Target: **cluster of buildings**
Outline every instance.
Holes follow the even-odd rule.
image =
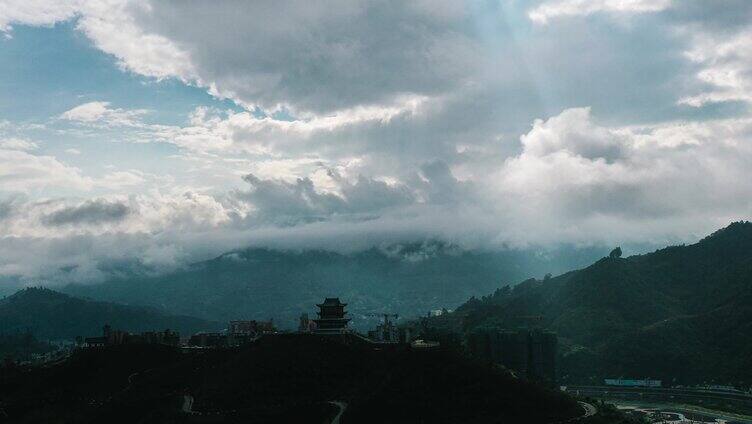
[[[167,329],[163,331],[151,331],[135,334],[120,330],[113,330],[110,325],[103,326],[103,335],[99,337],[95,337],[77,338],[76,345],[83,347],[98,347],[115,345],[134,344],[159,344],[173,346],[180,346],[180,333]]]
[[[480,359],[499,364],[514,372],[521,377],[551,385],[556,384],[556,358],[558,338],[556,334],[552,332],[533,328],[515,330],[501,329],[491,329],[479,330],[469,335],[468,340],[468,348],[471,354]]]
[[[235,320],[229,322],[226,332],[203,332],[192,335],[188,341],[187,347],[233,347],[243,345],[254,341],[263,335],[275,333],[276,329],[272,320],[267,321],[247,320]]]
[[[520,377],[552,385],[556,383],[557,334],[536,328],[512,329],[487,329],[476,331],[468,336],[467,347],[471,355],[482,360],[502,365]],[[336,335],[351,334],[369,343],[382,344],[410,344],[413,349],[434,349],[440,345],[436,342],[429,342],[422,340],[413,340],[409,327],[399,328],[394,321],[399,317],[393,314],[381,314],[383,321],[365,337],[351,331],[348,327],[350,320],[347,316],[346,305],[337,298],[325,298],[323,302],[318,304],[317,318],[311,319],[306,313],[302,314],[299,321],[298,332],[322,335]],[[221,332],[203,332],[192,335],[183,346],[185,349],[235,347],[250,343],[265,335],[278,333],[272,321],[234,320],[228,323],[227,329]],[[128,344],[158,344],[181,347],[180,333],[170,330],[145,332],[138,334],[113,329],[107,324],[103,329],[103,336],[78,339],[76,344],[81,347],[95,347]],[[653,386],[661,382],[643,381],[614,380],[605,382],[610,385],[636,385]]]
[[[129,344],[159,344],[187,348],[211,348],[234,347],[250,343],[264,335],[278,333],[272,321],[242,320],[233,320],[228,323],[227,329],[220,332],[200,332],[192,335],[185,343],[181,343],[180,333],[170,330],[145,332],[137,334],[114,329],[109,325],[103,326],[103,335],[96,337],[77,338],[76,347],[89,348]],[[318,304],[317,317],[312,319],[305,313],[300,316],[298,332],[322,335],[335,335],[350,334],[370,343],[381,344],[412,344],[414,348],[431,349],[438,347],[439,343],[413,339],[410,328],[399,328],[394,321],[399,317],[395,314],[378,314],[384,319],[366,337],[352,331],[348,326],[351,320],[347,318],[346,303],[341,302],[339,298],[325,298],[323,302]]]

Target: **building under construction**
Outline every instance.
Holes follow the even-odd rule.
[[[390,318],[397,319],[400,317],[396,314],[385,314],[374,314],[371,316],[379,316],[383,317],[383,322],[377,325],[375,329],[368,332],[368,338],[378,343],[400,343],[400,332],[398,328]],[[409,343],[409,335],[406,335],[407,341]],[[405,337],[402,338],[404,341]]]
[[[496,329],[476,330],[468,336],[468,348],[472,355],[480,359],[500,364],[516,373],[518,376],[548,384],[556,384],[556,376],[557,335],[552,332],[539,329],[520,329],[516,330]]]

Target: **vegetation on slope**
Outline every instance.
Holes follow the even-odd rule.
[[[589,267],[544,280],[527,280],[514,287],[507,286],[484,298],[469,300],[452,315],[432,320],[432,326],[451,332],[466,333],[482,327],[511,328],[529,324],[524,317],[540,315],[543,319],[540,325],[559,332],[561,345],[560,373],[562,382],[597,383],[604,377],[652,377],[676,384],[710,382],[748,386],[752,383],[752,223],[738,221],[693,245],[668,247],[649,254],[621,258],[617,255],[601,259]]]
[[[191,317],[169,315],[152,308],[123,305],[113,303],[91,301],[74,297],[44,288],[27,288],[0,300],[0,334],[11,334],[19,332],[27,332],[39,339],[52,340],[71,340],[78,336],[100,336],[104,324],[110,324],[113,328],[134,332],[170,329],[179,331],[185,336],[201,330],[214,330],[221,328],[221,324]]]

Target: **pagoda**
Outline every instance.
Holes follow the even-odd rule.
[[[318,319],[312,320],[316,323],[316,328],[315,332],[321,334],[339,334],[345,332],[348,322],[351,320],[345,317],[346,312],[344,308],[347,304],[340,302],[339,298],[326,298],[322,304],[317,304],[320,310],[318,313]]]

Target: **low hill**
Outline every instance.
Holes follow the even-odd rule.
[[[518,281],[530,276],[562,271],[587,264],[604,253],[602,248],[578,249],[566,247],[544,254],[531,250],[480,251],[462,249],[454,245],[432,241],[375,248],[346,254],[320,250],[279,250],[256,248],[229,252],[211,260],[196,263],[185,269],[158,276],[144,276],[137,272],[123,273],[123,277],[99,284],[73,285],[62,288],[68,294],[130,304],[149,305],[175,313],[223,321],[233,319],[273,319],[282,328],[296,326],[301,312],[314,312],[315,304],[325,297],[339,297],[348,303],[354,326],[363,330],[373,324],[365,318],[368,313],[388,312],[408,316],[425,315],[430,309],[455,308],[471,296],[489,292],[498,286],[500,281]]]
[[[147,345],[126,345],[79,351],[67,361],[53,366],[27,369],[7,369],[0,372],[0,395],[7,418],[19,423],[54,422],[163,423],[278,423],[282,422],[313,423],[331,422],[338,409],[329,402],[336,401],[346,406],[341,423],[491,423],[506,422],[545,423],[558,422],[582,415],[582,408],[571,398],[559,391],[545,389],[516,379],[502,372],[484,367],[449,351],[413,351],[406,348],[376,349],[351,337],[327,337],[289,334],[262,337],[258,342],[241,348],[181,352],[165,346]],[[192,398],[192,414],[180,414],[185,395]]]
[[[183,335],[188,335],[201,330],[215,330],[223,327],[218,323],[187,316],[168,315],[153,308],[122,305],[113,303],[92,301],[78,298],[44,288],[27,288],[0,300],[0,334],[29,333],[40,339],[59,340],[72,339],[78,336],[91,336],[100,335],[104,325],[109,324],[114,328],[134,332],[170,329],[179,331]]]
[[[563,382],[597,382],[604,377],[654,377],[674,384],[710,382],[744,385],[752,384],[752,223],[738,221],[693,245],[668,247],[648,254],[626,258],[606,257],[585,268],[541,281],[529,279],[513,287],[502,287],[490,296],[468,301],[453,314],[432,321],[433,327],[445,331],[466,333],[483,328],[512,328],[528,324],[523,317],[542,316],[542,325],[559,333],[562,346],[560,373]]]

